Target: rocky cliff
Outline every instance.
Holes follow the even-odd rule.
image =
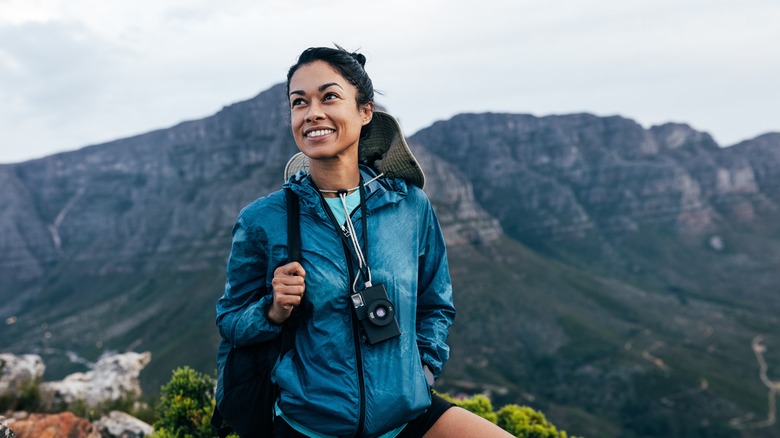
[[[780,167],[778,134],[768,135],[723,150],[707,135],[682,124],[670,124],[644,129],[634,121],[620,117],[598,117],[587,114],[541,117],[505,114],[466,114],[434,125],[415,134],[411,140],[457,167],[474,185],[478,201],[504,223],[510,233],[519,238],[534,237],[557,238],[595,231],[609,234],[636,231],[644,224],[667,225],[684,232],[700,233],[713,230],[720,224],[735,220],[752,220],[777,212],[779,203],[777,177]]]

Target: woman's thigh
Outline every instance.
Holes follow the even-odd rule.
[[[452,407],[445,412],[434,424],[431,428],[424,436],[426,438],[447,437],[513,437],[509,433],[487,420],[460,407]]]

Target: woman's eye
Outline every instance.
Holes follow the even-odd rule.
[[[291,107],[294,107],[300,105],[304,103],[304,100],[301,98],[297,98],[291,101]]]
[[[334,93],[328,93],[324,96],[323,100],[330,100],[337,99],[338,97],[338,95]]]

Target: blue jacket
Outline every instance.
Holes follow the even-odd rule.
[[[350,436],[358,432],[361,416],[364,424],[361,436],[374,436],[398,427],[419,415],[430,405],[430,389],[421,367],[424,361],[438,377],[449,355],[446,339],[455,314],[444,239],[432,206],[422,190],[399,179],[381,178],[366,186],[366,201],[369,251],[367,255],[374,285],[385,284],[390,301],[394,303],[401,336],[370,346],[363,343],[353,329],[353,316],[348,300],[351,287],[345,252],[338,230],[330,219],[320,196],[306,174],[298,173],[285,184],[299,195],[303,267],[306,272],[306,295],[313,305],[313,311],[298,328],[293,349],[279,360],[272,375],[280,390],[279,406],[286,416],[307,427],[327,435]],[[267,307],[272,302],[271,283],[275,269],[287,262],[287,231],[284,191],[277,191],[250,204],[242,210],[235,226],[224,295],[217,301],[217,322],[222,338],[218,353],[218,367],[222,367],[231,346],[242,347],[278,336],[281,329],[266,318]],[[365,248],[361,209],[357,208],[352,215],[356,232]],[[376,176],[371,169],[361,166],[362,179],[367,181]]]

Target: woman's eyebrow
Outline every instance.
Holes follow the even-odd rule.
[[[319,87],[319,91],[321,92],[328,88],[332,86],[339,86],[337,87],[344,89],[338,83],[332,82],[331,83],[327,83],[322,85]]]
[[[327,83],[320,86],[317,90],[321,92],[332,86],[336,86],[342,89],[343,91],[343,87],[340,84],[333,82],[329,83]],[[290,95],[305,95],[305,92],[302,90],[295,90],[290,92]]]

